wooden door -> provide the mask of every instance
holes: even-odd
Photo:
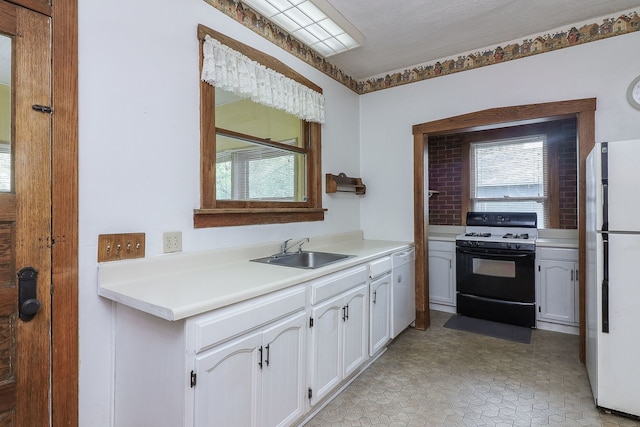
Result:
[[[0,60],[6,64],[0,70],[2,74],[0,102],[0,213],[0,426],[50,426],[51,340],[51,289],[51,117],[50,112],[34,109],[33,105],[49,106],[51,101],[50,81],[51,77],[50,21],[48,17],[0,0],[0,38],[4,46]],[[18,316],[18,274],[24,267],[31,267],[37,271],[37,299],[40,304],[39,310],[31,320],[25,321]]]

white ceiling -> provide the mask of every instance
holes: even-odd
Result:
[[[456,55],[484,48],[491,48],[506,42],[541,34],[555,29],[568,30],[572,25],[593,19],[590,23],[602,23],[601,17],[618,17],[621,11],[639,10],[640,0],[404,0],[400,1],[378,0],[326,0],[334,7],[364,35],[366,44],[362,47],[330,57],[328,61],[358,81],[389,72],[440,59],[456,58]]]

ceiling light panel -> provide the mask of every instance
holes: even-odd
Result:
[[[363,42],[363,35],[325,0],[275,0],[241,0],[247,5],[274,23],[323,56],[327,57],[341,52],[361,46]]]

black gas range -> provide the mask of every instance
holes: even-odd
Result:
[[[535,328],[535,241],[537,237],[537,213],[491,212],[468,212],[465,233],[456,237],[456,289],[457,311],[462,315]]]

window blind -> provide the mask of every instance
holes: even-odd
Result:
[[[477,211],[530,212],[536,212],[538,216],[538,227],[545,228],[549,222],[548,217],[548,189],[547,144],[545,135],[530,136],[530,137],[474,143],[470,144],[470,194],[472,210]]]
[[[248,149],[227,151],[218,153],[216,162],[217,172],[221,174],[226,173],[226,179],[220,180],[221,184],[217,190],[219,198],[230,198],[240,200],[263,200],[290,201],[296,198],[296,162],[301,160],[295,158],[303,155],[270,148],[259,147]]]
[[[11,144],[6,142],[0,142],[0,192],[10,192],[12,189],[12,169],[11,148]]]

